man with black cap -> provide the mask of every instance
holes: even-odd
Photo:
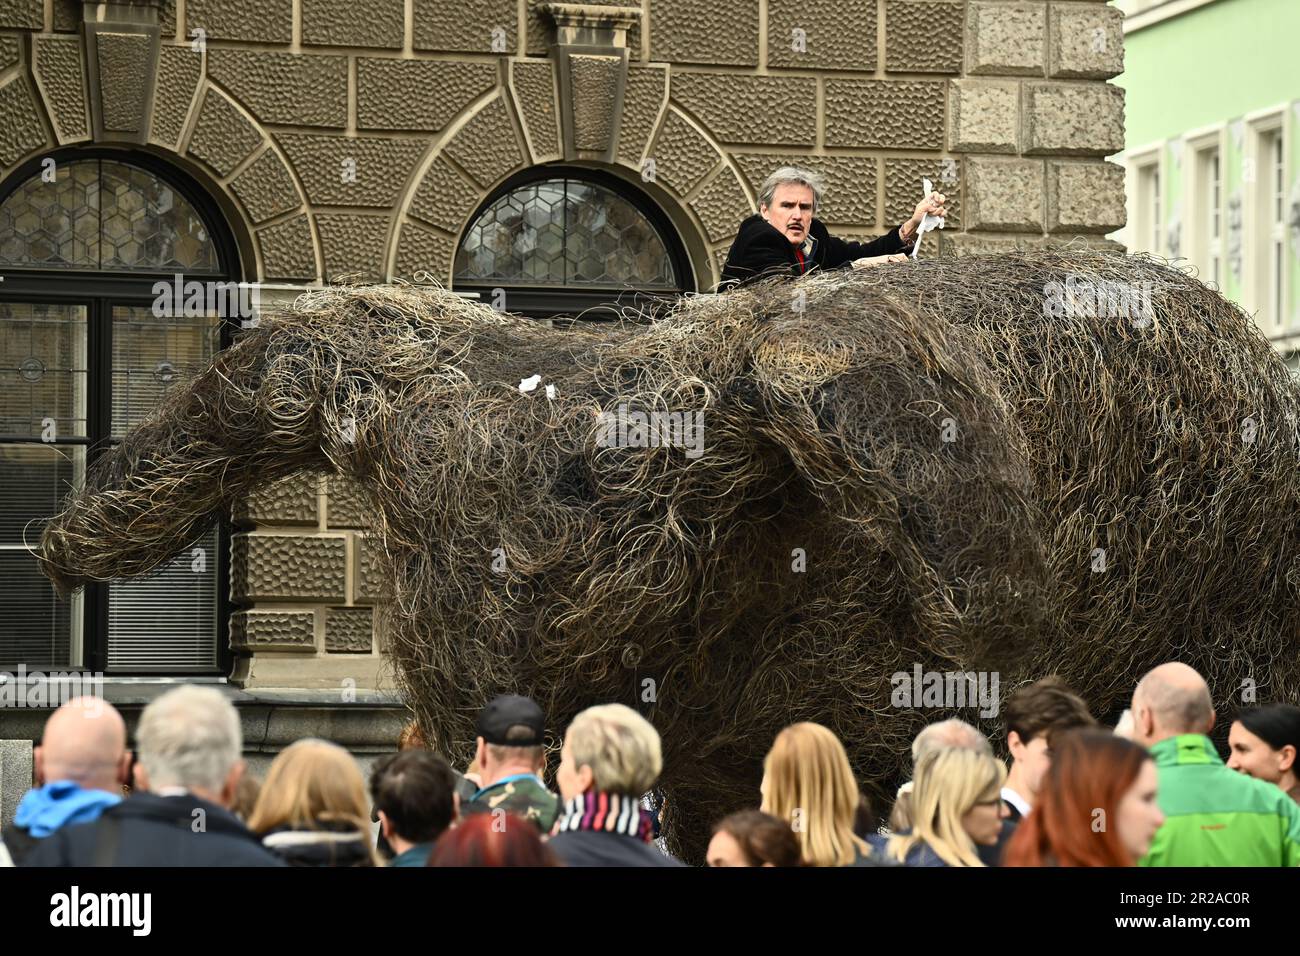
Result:
[[[481,711],[477,722],[476,761],[482,769],[481,787],[461,812],[465,817],[475,813],[502,811],[532,822],[543,835],[549,833],[559,812],[559,797],[547,789],[540,775],[544,762],[544,714],[532,699],[516,695],[503,695],[495,698]]]

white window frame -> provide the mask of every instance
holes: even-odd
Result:
[[[1161,202],[1161,183],[1164,179],[1164,143],[1149,145],[1132,151],[1126,158],[1127,178],[1133,185],[1128,197],[1129,207],[1124,242],[1130,252],[1144,252],[1161,255],[1165,247],[1163,206]]]
[[[1219,124],[1191,131],[1185,137],[1185,156],[1189,158],[1188,175],[1184,182],[1189,212],[1187,225],[1188,257],[1197,268],[1202,282],[1215,283],[1220,292],[1224,288],[1227,273],[1226,240],[1225,163],[1226,125]]]
[[[1242,295],[1247,309],[1256,314],[1258,327],[1271,338],[1279,336],[1289,323],[1284,309],[1289,297],[1289,270],[1285,255],[1286,241],[1285,169],[1288,165],[1286,110],[1284,106],[1276,106],[1250,114],[1245,119],[1247,133],[1244,145],[1244,161],[1248,170],[1253,167],[1253,182],[1243,180],[1243,260],[1248,269]],[[1276,186],[1275,155],[1272,145],[1275,137],[1280,141],[1282,152],[1283,180],[1281,185],[1282,221],[1276,219]]]

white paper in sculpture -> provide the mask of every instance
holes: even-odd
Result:
[[[945,224],[944,218],[926,213],[918,227],[911,255],[911,259],[917,259],[921,245],[922,237],[925,233],[936,228],[943,229]],[[927,178],[923,178],[924,199],[928,199],[934,190],[932,182]]]

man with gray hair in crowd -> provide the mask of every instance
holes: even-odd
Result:
[[[1300,865],[1300,807],[1275,785],[1231,770],[1224,763],[1208,735],[1216,720],[1208,685],[1196,670],[1179,662],[1170,662],[1153,669],[1139,681],[1132,698],[1132,739],[1150,750],[1158,773],[1157,803],[1166,817],[1140,866],[1247,866],[1292,867]]]
[[[911,249],[926,215],[944,217],[946,196],[933,191],[917,205],[911,218],[881,237],[865,243],[845,240],[832,235],[816,214],[823,201],[825,189],[822,177],[816,171],[785,165],[770,174],[759,189],[759,212],[743,221],[729,251],[723,271],[721,290],[776,275],[803,275],[815,269],[824,270],[850,266],[860,268],[908,260],[904,253]]]
[[[276,866],[284,864],[261,846],[257,838],[228,810],[244,768],[239,718],[232,704],[216,689],[185,685],[163,694],[143,710],[137,730],[136,794],[104,811],[95,822],[62,828],[42,841],[25,862],[31,866]]]

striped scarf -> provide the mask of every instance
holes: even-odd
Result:
[[[621,834],[637,838],[648,844],[653,840],[653,824],[652,815],[641,807],[639,798],[626,795],[593,791],[577,795],[567,801],[553,831],[555,834],[573,831],[601,831]]]

